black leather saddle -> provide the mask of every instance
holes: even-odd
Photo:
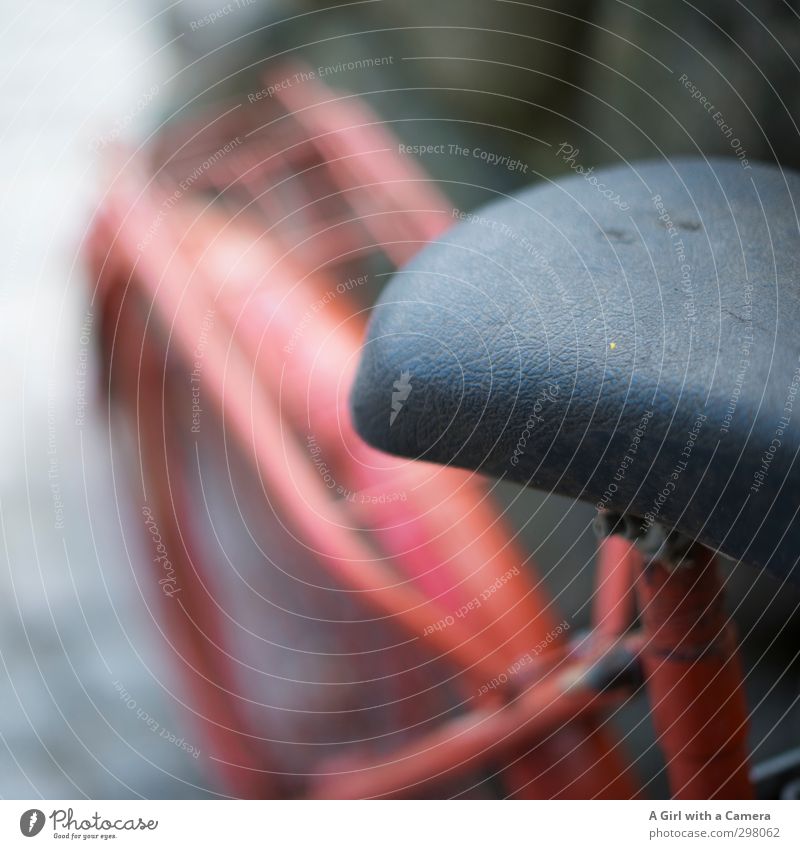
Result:
[[[729,556],[800,581],[800,462],[800,176],[768,165],[743,166],[738,160],[681,159],[619,166],[544,183],[470,213],[453,212],[458,224],[395,275],[373,312],[351,401],[355,424],[363,439],[386,452],[472,469],[587,501],[603,508],[680,531]]]

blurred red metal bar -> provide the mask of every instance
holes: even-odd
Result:
[[[281,411],[298,430],[310,429],[335,476],[354,497],[349,508],[363,518],[388,554],[432,596],[441,600],[449,616],[468,616],[483,626],[470,628],[475,636],[487,629],[487,653],[501,652],[495,674],[543,640],[557,643],[556,618],[544,595],[530,580],[530,567],[486,498],[484,488],[463,472],[391,459],[366,447],[352,430],[345,400],[358,348],[358,337],[336,309],[308,313],[317,293],[336,291],[333,279],[321,287],[312,279],[297,283],[299,273],[283,258],[271,253],[263,236],[249,239],[239,226],[227,225],[223,251],[218,253],[213,237],[219,226],[197,227],[191,239],[205,246],[203,268],[195,271],[195,284],[210,269],[219,268],[219,277],[211,272],[210,281],[225,280],[224,289],[234,293],[217,301],[231,329],[256,364],[261,384],[281,400]],[[242,294],[252,291],[252,268],[269,269],[268,290],[242,300]],[[396,494],[399,490],[408,497],[403,501],[358,500],[362,493]],[[293,349],[291,359],[285,353],[301,323],[305,338],[315,341]],[[231,240],[241,248],[233,252],[246,260],[234,265],[226,261],[231,252]],[[280,365],[288,360],[293,363],[290,372]]]
[[[176,517],[181,513],[183,476],[174,467],[180,456],[174,444],[174,430],[165,427],[164,392],[164,361],[156,330],[146,333],[145,309],[136,286],[127,289],[121,281],[108,287],[102,313],[103,333],[108,350],[108,379],[128,405],[137,429],[142,471],[142,500],[152,516],[168,556],[176,593],[160,595],[166,639],[186,695],[185,703],[198,727],[199,735],[227,792],[240,798],[276,798],[281,794],[278,785],[266,771],[242,731],[244,724],[233,697],[230,658],[217,647],[222,646],[224,629],[216,609],[208,597],[209,589],[201,578],[202,562]],[[164,568],[153,560],[156,582],[164,577]],[[173,464],[173,473],[169,473],[169,459]]]
[[[626,632],[631,626],[635,618],[636,606],[635,582],[644,562],[643,556],[634,543],[621,535],[614,534],[603,537],[600,542],[597,558],[595,589],[593,601],[593,620],[594,632],[598,637],[613,640]]]
[[[546,673],[544,678],[502,706],[482,707],[480,702],[464,716],[446,723],[436,730],[380,759],[354,756],[332,760],[319,765],[321,774],[312,784],[309,794],[312,798],[366,798],[415,795],[432,782],[440,781],[451,772],[473,768],[478,764],[495,762],[499,756],[517,748],[522,741],[539,741],[543,756],[537,758],[537,744],[526,758],[530,766],[539,769],[541,778],[551,788],[547,798],[574,795],[561,784],[563,764],[551,760],[552,748],[547,745],[582,716],[604,710],[619,703],[628,694],[621,691],[599,692],[586,682],[585,673],[591,663],[584,660],[573,660]],[[602,784],[588,770],[584,789],[603,793],[618,777],[606,773]],[[532,771],[526,775],[529,783],[540,783]],[[575,759],[574,753],[562,749],[564,759]],[[568,769],[573,772],[577,763],[572,760]],[[606,741],[600,739],[599,751]]]
[[[672,794],[676,799],[752,799],[753,791],[749,780],[747,743],[748,715],[734,625],[724,609],[723,591],[714,554],[700,545],[695,545],[684,563],[673,568],[654,560],[643,568],[636,583],[644,640],[642,658],[652,713],[667,766]]]
[[[505,634],[499,645],[509,663],[553,632],[556,623],[541,592],[535,590],[520,567],[525,559],[516,551],[498,517],[483,501],[483,494],[462,472],[423,472],[404,463],[398,465],[414,495],[430,515],[429,528],[447,563],[459,573],[446,579],[450,586],[466,583],[466,592],[455,593],[456,611],[495,587],[473,618],[493,628],[498,621]],[[301,92],[286,88],[276,93],[312,143],[322,148],[320,161],[327,163],[342,191],[361,190],[365,173],[379,181],[368,187],[371,207],[378,212],[376,237],[382,245],[397,233],[399,223],[406,225],[416,240],[427,241],[451,223],[446,202],[410,160],[397,157],[395,139],[381,128],[374,115],[350,97],[333,99],[330,90],[308,78]],[[279,390],[290,414],[300,426],[303,418],[336,423],[326,447],[331,451],[345,444],[349,453],[341,473],[358,479],[353,484],[361,491],[391,486],[391,476],[381,471],[371,474],[374,463],[386,464],[354,436],[339,393],[353,369],[364,319],[345,329],[337,326],[347,311],[328,309],[317,313],[305,330],[307,338],[318,340],[345,335],[347,344],[325,348],[326,369],[316,369],[321,378],[312,388],[308,375],[313,375],[320,352],[316,343],[293,352],[294,374],[303,380],[283,380]],[[256,240],[236,254],[250,253],[244,272],[251,275],[253,267],[269,270],[269,284],[253,303],[230,297],[221,300],[236,333],[251,341],[251,356],[261,355],[260,376],[274,388],[279,355],[309,308],[309,289],[316,288],[321,297],[334,292],[334,280],[320,287],[315,279],[304,278],[299,269],[281,269],[287,258],[264,255],[265,240]],[[402,504],[368,506],[359,512],[384,514],[371,524],[385,544],[391,535],[401,548],[389,543],[390,554],[404,562],[411,574],[428,578],[437,562],[421,541],[414,552],[400,535],[413,535],[427,516]],[[252,292],[252,278],[231,280],[240,266],[230,264],[231,225],[226,226],[226,251],[220,262],[214,262],[214,237],[221,229],[218,221],[198,230],[204,258],[235,293]],[[395,260],[406,261],[419,245],[396,244]],[[517,591],[508,583],[509,572],[520,587]],[[328,436],[326,427],[318,427],[321,442]],[[265,315],[265,296],[275,305]],[[475,536],[468,552],[463,541]],[[328,376],[339,373],[338,387]],[[282,328],[289,338],[279,339]],[[445,507],[456,498],[452,510]],[[431,486],[432,475],[440,480]],[[488,529],[476,535],[476,528]]]
[[[221,323],[209,332],[204,363],[204,375],[209,398],[215,402],[225,426],[235,435],[247,456],[253,456],[267,492],[333,574],[373,604],[405,623],[412,633],[421,634],[431,622],[439,621],[442,611],[435,603],[393,574],[381,557],[359,537],[349,532],[346,505],[332,501],[305,453],[281,424],[279,413],[253,372],[252,363],[241,351],[236,340]],[[137,269],[135,279],[171,341],[189,363],[204,316],[216,307],[199,285],[186,289],[202,275],[198,268],[188,264],[174,246],[176,242],[166,221],[142,253],[137,252],[135,234],[145,232],[160,208],[146,195],[136,199],[135,182],[126,193],[119,180],[114,196],[109,198],[109,205],[118,204],[118,215],[128,219],[128,226],[120,228],[115,243]],[[430,641],[479,683],[491,677],[495,669],[469,631],[456,622],[453,627],[430,634]]]
[[[278,353],[316,300],[330,293],[338,280],[307,264],[310,257],[335,263],[363,250],[379,249],[401,262],[450,223],[449,206],[411,161],[398,155],[394,139],[358,100],[332,97],[323,85],[298,86],[287,105],[295,114],[268,121],[270,133],[260,132],[266,122],[249,110],[228,110],[217,123],[202,119],[161,149],[162,182],[169,197],[171,176],[220,146],[219,127],[248,141],[212,169],[200,168],[193,188],[214,187],[230,214],[221,217],[206,212],[181,188],[177,206],[133,169],[117,181],[105,212],[113,224],[103,239],[110,254],[96,264],[135,271],[132,281],[176,351],[190,363],[198,328],[207,309],[223,313],[208,342],[204,379],[222,417],[254,462],[270,496],[335,576],[400,621],[414,636],[477,596],[483,602],[445,628],[425,634],[434,651],[445,654],[475,682],[484,683],[538,643],[553,644],[551,661],[558,664],[563,654],[554,635],[556,616],[523,555],[515,548],[480,486],[465,473],[394,460],[365,447],[351,430],[345,401],[364,321],[345,297],[326,304],[325,321],[302,338],[290,359]],[[247,233],[239,213],[266,188],[265,161],[277,179],[294,158],[311,168],[312,180],[324,175],[344,205],[333,219],[338,225],[349,214],[364,225],[366,242],[337,240],[338,226],[321,233],[319,209],[331,206],[319,191],[312,192],[305,232],[270,221],[269,235]],[[558,795],[578,785],[587,796],[602,793],[609,785],[606,759],[614,746],[593,719],[587,718],[542,742],[525,761],[545,779],[521,782],[539,796]],[[312,430],[344,483],[358,494],[404,487],[410,496],[404,504],[331,500],[297,435]],[[397,572],[351,528],[356,517],[367,526],[397,567]],[[199,597],[192,618],[201,622],[212,600]],[[231,199],[231,180],[243,191],[245,199]],[[287,250],[304,263],[292,265],[285,255]],[[165,413],[159,426],[172,427]],[[180,160],[169,151],[180,146]],[[291,250],[302,239],[303,251]],[[263,247],[252,252],[248,242]]]
[[[348,192],[354,187],[369,186],[371,192],[354,192],[353,206],[386,252],[397,265],[403,264],[421,245],[403,245],[405,239],[418,243],[433,240],[452,224],[452,209],[414,160],[399,153],[397,138],[385,130],[382,122],[354,95],[336,93],[310,79],[307,84],[281,89],[275,94],[290,114],[303,123],[309,139],[320,151],[325,161],[338,164],[330,171],[340,190]],[[380,199],[385,207],[406,213],[402,222],[389,222],[379,214],[374,216],[375,198]]]
[[[563,754],[565,769],[572,769],[573,776],[564,795],[573,798],[637,798],[639,793],[633,769],[612,729],[598,718],[594,721],[581,717],[563,729],[560,742],[566,743]],[[622,637],[633,622],[635,611],[635,597],[634,584],[638,567],[644,559],[633,544],[619,536],[608,536],[601,541],[598,552],[593,610],[594,629],[585,641],[590,657],[621,644]],[[518,759],[506,769],[509,784],[518,788],[513,793],[514,798],[541,798],[539,784],[547,778],[547,771],[542,771],[533,759]],[[584,747],[596,760],[596,768],[591,776],[581,769],[582,758],[576,758],[574,753]],[[599,786],[593,775],[605,775],[605,785]]]
[[[293,282],[297,278],[281,269],[281,261],[265,252],[263,239],[255,246],[243,240],[240,255],[248,256],[243,268],[248,269],[254,257],[263,256],[256,266],[269,269],[269,303],[274,305],[269,321],[257,307],[264,303],[258,296],[244,309],[229,316],[233,327],[264,367],[259,369],[264,384],[281,393],[284,412],[301,427],[304,419],[315,419],[318,407],[325,423],[317,427],[321,443],[332,450],[331,467],[349,483],[358,478],[378,492],[401,488],[415,493],[410,505],[422,505],[422,511],[409,509],[404,503],[363,504],[358,511],[369,519],[376,535],[409,574],[442,562],[431,551],[426,539],[451,545],[445,560],[449,581],[461,581],[467,590],[466,598],[480,599],[478,607],[469,611],[474,629],[502,624],[504,635],[488,644],[487,663],[507,644],[511,647],[497,675],[541,641],[556,647],[560,641],[555,618],[541,591],[531,587],[521,558],[494,512],[464,474],[398,461],[392,469],[392,461],[367,449],[350,433],[347,411],[338,395],[354,357],[343,345],[326,346],[322,375],[339,373],[338,385],[329,378],[312,386],[307,374],[313,373],[322,340],[332,338],[343,325],[333,311],[316,314],[303,328],[316,345],[305,345],[290,379],[278,383],[274,365],[294,325],[303,317],[308,295]],[[637,793],[609,730],[582,721],[569,735],[573,743],[558,746],[560,773],[577,798],[587,793],[617,798]],[[530,765],[533,770],[544,770],[547,787],[559,786],[546,751],[554,745],[549,741],[540,746]],[[229,264],[226,284],[234,292],[248,291],[247,281],[238,279]],[[336,462],[342,438],[350,447],[349,465]],[[524,783],[541,797],[545,782],[532,782],[528,772]],[[201,238],[212,266],[213,243]],[[591,778],[602,774],[601,783]],[[397,527],[397,537],[389,531]],[[497,618],[490,619],[492,608]]]

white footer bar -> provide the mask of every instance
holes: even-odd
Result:
[[[606,847],[672,847],[709,845],[719,847],[800,847],[800,802],[679,802],[413,801],[315,802],[295,801],[66,801],[50,802],[30,801],[0,801],[0,847],[79,844],[154,847],[174,849],[260,847],[323,847],[327,849],[479,849]]]

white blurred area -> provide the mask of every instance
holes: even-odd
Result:
[[[144,713],[192,744],[169,687],[170,673],[155,652],[152,637],[155,598],[137,580],[135,542],[120,529],[134,508],[127,499],[126,480],[112,479],[105,409],[98,395],[94,339],[87,345],[84,331],[96,325],[79,248],[101,185],[102,147],[129,128],[155,127],[168,110],[175,67],[163,11],[135,2],[44,0],[28,3],[1,1],[0,6],[0,166],[2,170],[0,281],[2,391],[0,491],[0,795],[5,798],[75,798],[174,797],[203,795],[205,779],[186,750],[161,738],[142,717]],[[81,370],[87,365],[85,418],[80,422]]]

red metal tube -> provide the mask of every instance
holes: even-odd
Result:
[[[309,308],[335,291],[339,278],[331,274],[349,251],[380,250],[399,263],[450,224],[449,207],[422,172],[392,152],[392,138],[356,99],[332,96],[322,87],[303,86],[287,94],[289,110],[279,121],[239,112],[219,119],[223,137],[246,137],[249,142],[192,185],[216,184],[229,208],[221,217],[200,192],[190,192],[176,205],[168,184],[183,167],[168,167],[175,156],[196,163],[217,145],[216,137],[194,144],[195,132],[216,122],[201,121],[181,144],[168,143],[158,186],[133,166],[121,168],[104,206],[106,232],[94,264],[105,269],[101,295],[115,312],[123,299],[108,290],[113,279],[144,300],[168,347],[190,361],[201,317],[212,308],[219,318],[208,335],[204,374],[209,399],[252,462],[275,507],[339,581],[419,637],[449,612],[469,611],[446,628],[426,635],[432,652],[446,654],[471,685],[490,680],[538,645],[547,642],[541,661],[560,667],[564,649],[553,640],[558,616],[480,487],[465,473],[396,461],[374,452],[355,438],[343,401],[358,351],[363,316],[345,296],[318,312]],[[420,768],[425,783],[469,760],[475,767],[502,750],[521,766],[505,783],[535,797],[600,795],[617,769],[608,765],[614,745],[595,713],[614,698],[558,684],[561,675],[546,677],[502,708],[483,698],[470,716],[442,730],[442,747],[432,738],[435,757],[400,748],[392,763],[363,763],[369,776],[401,790]],[[237,795],[276,794],[255,753],[239,751],[246,738],[245,718],[237,716],[220,651],[226,634],[211,628],[213,650],[195,636],[209,598],[204,583],[213,566],[202,562],[175,515],[175,478],[181,478],[179,445],[160,443],[175,417],[164,406],[164,374],[137,396],[141,346],[125,342],[131,380],[123,389],[129,400],[138,397],[145,465],[161,523],[171,526],[171,546],[187,548],[179,566],[193,614],[174,623],[185,644],[181,652],[200,683],[194,701],[200,704],[219,695],[209,733],[217,736],[226,785]],[[355,493],[404,491],[409,501],[383,505],[331,499],[302,444],[305,433],[313,433],[338,481]],[[309,205],[302,216],[285,216],[275,185],[283,172],[308,168]],[[275,206],[266,235],[259,223],[250,233],[235,199],[249,192],[256,210],[260,199]],[[346,791],[336,780],[330,794],[377,795],[374,782]],[[333,218],[323,175],[336,199]],[[219,686],[207,696],[201,679]],[[356,530],[362,527],[372,530],[370,543]],[[276,137],[292,127],[298,139]],[[297,328],[302,326],[302,344],[294,345]],[[611,795],[630,795],[617,784]],[[253,786],[241,776],[253,771]]]
[[[573,664],[550,675],[506,705],[472,709],[461,718],[446,723],[412,743],[380,758],[353,757],[331,760],[320,765],[320,773],[309,792],[311,798],[330,799],[416,796],[430,783],[439,781],[459,771],[477,767],[519,746],[521,742],[540,739],[542,748],[535,747],[525,756],[538,766],[542,779],[551,791],[540,798],[569,795],[562,784],[563,765],[554,759],[554,740],[580,716],[594,713],[619,703],[625,695],[616,691],[601,693],[577,683],[575,671],[581,664]],[[586,781],[596,788],[598,779],[592,767],[586,770]],[[610,751],[611,741],[603,739],[593,753]],[[568,760],[572,756],[567,747],[556,745],[562,759]],[[571,774],[583,761],[579,758],[570,762]],[[606,776],[606,784],[613,780],[614,776]],[[592,737],[588,727],[582,732]]]
[[[643,627],[644,644],[642,658],[652,713],[667,765],[672,795],[676,799],[752,798],[752,789],[748,776],[748,756],[746,743],[748,717],[734,627],[724,609],[722,588],[713,553],[697,545],[691,553],[692,561],[671,570],[656,560],[642,569],[636,586]]]
[[[603,538],[600,543],[597,560],[597,575],[595,592],[593,600],[593,622],[595,634],[602,638],[613,639],[625,633],[634,620],[636,599],[635,592],[636,577],[643,564],[643,556],[633,542],[620,535],[610,535]]]

